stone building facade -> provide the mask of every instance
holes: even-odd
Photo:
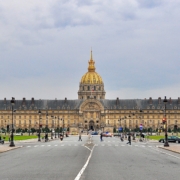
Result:
[[[100,130],[105,131],[113,132],[113,129],[117,129],[120,127],[127,128],[133,130],[138,128],[141,123],[144,128],[158,129],[162,126],[162,120],[164,116],[164,106],[163,99],[160,98],[156,99],[148,98],[150,99],[106,99],[105,96],[104,84],[102,78],[95,70],[95,62],[93,59],[91,51],[88,69],[88,72],[82,76],[79,86],[78,99],[74,100],[69,100],[66,98],[62,100],[36,100],[33,98],[27,101],[25,97],[21,100],[15,100],[14,108],[16,112],[13,117],[13,123],[15,128],[28,129],[33,128],[38,129],[39,127],[53,129],[60,127],[67,129],[69,129],[70,133],[77,133],[81,130],[88,130],[90,129],[96,131]],[[167,128],[174,129],[175,124],[180,128],[180,98],[174,99],[168,98],[168,101],[166,105]],[[10,101],[4,98],[4,100],[0,100],[0,128],[6,129],[7,125],[12,125],[12,109]],[[41,110],[41,115],[37,114],[39,109]]]

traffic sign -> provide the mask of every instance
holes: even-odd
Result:
[[[142,129],[143,131],[143,125],[141,123],[139,127],[141,131]]]
[[[121,127],[120,126],[118,130],[121,131],[124,129]]]

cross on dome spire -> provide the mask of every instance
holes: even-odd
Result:
[[[95,72],[95,65],[94,67],[95,62],[93,60],[92,51],[92,47],[91,50],[90,59],[88,63],[89,63],[88,70],[90,72]]]

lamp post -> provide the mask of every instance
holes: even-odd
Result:
[[[58,139],[60,136],[59,132],[60,133],[59,120],[60,120],[58,115]]]
[[[30,128],[31,120],[29,120],[29,137],[30,135]]]
[[[168,140],[167,136],[168,138],[167,131],[167,125],[166,112],[166,105],[168,101],[167,100],[165,95],[165,99],[163,101],[165,105],[164,113],[164,117],[165,121],[164,120],[165,124],[165,140],[164,147],[169,147]]]
[[[12,124],[11,137],[11,141],[9,146],[12,147],[14,147],[15,146],[14,141],[14,136],[13,131],[14,133],[13,120],[14,106],[15,102],[15,98],[13,96],[11,101],[12,109]]]
[[[39,116],[39,128],[38,139],[39,143],[41,141],[40,136],[40,119],[41,113],[40,108],[38,112]]]
[[[176,127],[175,125],[176,129],[175,127],[176,131],[176,136],[178,136],[178,131],[177,120],[176,121]]]
[[[55,139],[56,137],[56,115],[55,117]]]
[[[49,128],[48,123],[48,111],[46,111],[46,128],[47,138],[48,140],[48,133],[49,129],[48,126]]]

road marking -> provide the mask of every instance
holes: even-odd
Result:
[[[40,145],[43,147],[45,145]]]
[[[26,147],[30,147],[32,146],[28,146]]]
[[[104,144],[101,145],[104,146]]]
[[[38,147],[36,146],[38,145],[34,146],[34,147]]]
[[[141,147],[146,147],[143,145],[141,145]]]
[[[63,146],[64,146],[64,144],[60,145]]]
[[[149,146],[147,147],[151,147],[153,146]]]
[[[98,146],[98,144],[95,144],[95,146]]]
[[[94,145],[91,151],[90,149],[91,152],[85,164],[80,171],[74,180],[79,180],[81,176],[86,168],[89,162],[93,152],[95,146]],[[86,147],[86,146],[85,145],[85,147]],[[88,149],[89,149],[89,148],[88,147]]]
[[[139,145],[134,145],[137,147]]]
[[[164,154],[166,154],[175,158],[180,159],[180,157],[178,157],[174,155],[161,151],[155,148],[150,148],[156,151],[160,152]]]
[[[47,145],[50,146],[52,145]]]
[[[53,145],[56,146],[58,145]]]
[[[77,144],[73,145],[76,146],[77,146]]]
[[[126,145],[122,145],[120,146],[124,146]]]

